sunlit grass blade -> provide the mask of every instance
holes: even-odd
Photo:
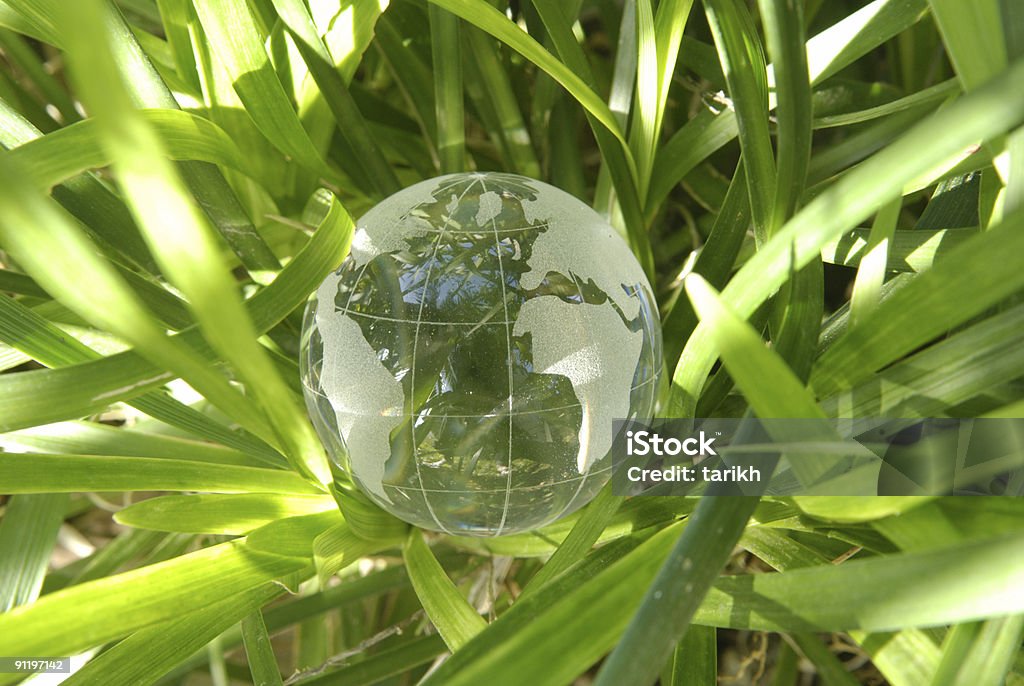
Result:
[[[729,87],[729,95],[736,117],[740,146],[742,151],[752,214],[759,244],[765,242],[770,235],[776,180],[776,171],[768,124],[768,86],[764,53],[748,10],[736,0],[704,0],[705,10]]]
[[[117,400],[136,397],[165,384],[174,377],[131,349],[96,361],[52,370],[29,371],[0,377],[0,429],[5,431],[83,416],[99,410]],[[353,227],[352,220],[332,196],[329,210],[311,239],[270,285],[254,294],[245,304],[257,331],[265,332],[302,304],[329,271],[337,267],[347,253]],[[189,347],[213,358],[214,355],[196,328],[181,333],[181,340]],[[82,262],[75,269],[81,270]]]
[[[431,36],[431,49],[434,80],[438,154],[442,173],[451,173],[465,169],[465,130],[462,76],[462,65],[460,19],[432,3],[428,8]]]
[[[269,581],[286,578],[298,572],[311,571],[309,561],[256,552],[237,542],[229,542],[184,555],[169,561],[68,588],[40,599],[35,604],[0,615],[0,651],[16,655],[55,651],[70,655],[117,638],[139,629],[162,621],[180,617],[183,611],[198,610],[230,596],[265,586]],[[0,683],[10,683],[12,675],[0,676]],[[82,617],[91,617],[91,622],[77,621]]]
[[[96,255],[95,249],[60,210],[26,184],[27,175],[6,158],[0,166],[0,172],[5,178],[0,203],[4,208],[8,222],[16,222],[17,232],[10,223],[0,226],[0,236],[5,246],[17,255],[51,293],[57,294],[64,303],[102,328],[116,333],[140,347],[160,367],[180,369],[183,376],[204,390],[244,426],[262,431],[259,410],[230,386],[225,378],[195,355],[169,339],[109,264]],[[72,284],[61,277],[72,270],[91,275],[86,284]]]
[[[819,394],[829,394],[856,384],[876,369],[991,306],[1024,286],[1024,276],[1013,264],[999,259],[996,255],[1024,248],[1015,246],[1021,234],[1019,227],[1024,218],[1024,213],[1018,212],[1003,221],[1000,225],[967,241],[891,298],[881,302],[860,325],[852,328],[818,360],[811,384]],[[989,268],[979,273],[963,271],[962,264],[988,264]],[[956,309],[949,307],[949,296],[954,293],[965,300],[958,300]],[[908,301],[913,303],[912,310],[906,311]]]
[[[130,505],[116,513],[115,520],[124,525],[137,528],[179,532],[242,535],[281,518],[311,514],[332,510],[335,506],[334,501],[326,496],[291,496],[268,493],[221,495],[211,494],[161,496]]]
[[[252,674],[254,683],[263,686],[282,686],[282,681],[279,667],[275,657],[262,613],[257,609],[242,621],[242,632],[246,653]]]
[[[759,335],[730,309],[713,289],[697,273],[687,276],[684,285],[698,315],[708,330],[724,363],[759,417],[766,418],[825,417],[811,394],[777,355],[768,349]]]
[[[289,471],[179,460],[89,455],[62,455],[2,454],[0,458],[0,475],[6,493],[33,493],[62,492],[156,490],[239,492],[262,492],[307,495],[315,495],[320,491],[293,473]]]
[[[403,550],[406,566],[414,588],[427,613],[450,649],[455,652],[488,624],[470,604],[449,578],[425,542],[420,531],[412,530],[407,538]]]
[[[224,0],[215,6],[203,1],[194,5],[214,52],[231,76],[235,90],[261,132],[283,152],[310,169],[328,177],[332,176],[309,139],[284,91],[267,54],[255,20],[247,3],[241,0]]]
[[[92,660],[65,682],[71,686],[100,686],[111,683],[153,684],[169,670],[195,653],[233,624],[284,592],[281,584],[267,583],[204,607],[153,626],[141,629]]]
[[[164,160],[163,145],[131,105],[112,54],[90,48],[88,43],[68,36],[68,48],[80,93],[98,122],[100,140],[109,153],[128,202],[153,253],[165,273],[187,295],[205,336],[219,353],[230,362],[269,419],[270,426],[296,470],[324,484],[331,478],[319,441],[256,340],[255,331],[240,302],[237,290],[218,252],[212,232],[186,192],[175,170]],[[78,10],[67,13],[66,20],[102,32],[104,24],[103,10],[86,2]],[[165,207],[161,214],[147,211],[155,198]]]
[[[819,195],[782,228],[779,233],[744,265],[723,292],[723,297],[740,316],[748,316],[782,284],[793,269],[801,267],[819,255],[821,246],[854,226],[892,197],[893,190],[980,140],[991,139],[1020,124],[1024,117],[1024,89],[1015,91],[1024,86],[1024,62],[1018,62],[1001,76],[911,129],[897,141],[845,176],[833,186]],[[690,339],[676,368],[670,407],[679,416],[690,415],[714,358],[705,341],[706,334],[699,326]],[[1010,93],[1023,94],[1015,99]]]
[[[8,500],[3,517],[0,521],[0,614],[16,606],[30,604],[38,597],[54,546],[58,530],[63,522],[68,503],[67,496],[60,494],[17,495]]]
[[[333,59],[321,38],[307,8],[298,0],[274,0],[274,7],[290,33],[315,82],[334,116],[338,129],[356,155],[354,163],[363,167],[374,188],[383,196],[396,192],[400,188],[397,178],[370,132],[342,76],[335,67]]]

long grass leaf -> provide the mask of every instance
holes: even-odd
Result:
[[[913,128],[898,140],[819,195],[799,212],[737,274],[723,292],[723,297],[740,316],[748,316],[782,284],[793,269],[801,267],[819,255],[822,246],[851,228],[892,197],[893,190],[956,155],[979,140],[991,139],[1020,124],[1024,118],[1024,62],[1018,62],[1004,74]],[[705,333],[698,327],[680,358],[674,377],[670,409],[677,417],[691,414],[714,357],[706,347]]]
[[[422,532],[413,529],[407,538],[403,550],[408,572],[414,588],[427,613],[450,649],[455,652],[486,626],[486,622],[468,602],[448,577],[424,541]]]

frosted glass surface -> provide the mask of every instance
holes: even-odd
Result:
[[[319,288],[306,309],[300,363],[307,404],[317,430],[332,458],[370,498],[397,517],[425,528],[459,534],[500,535],[539,527],[586,504],[609,479],[613,418],[651,417],[660,369],[660,334],[647,279],[626,244],[595,211],[566,192],[526,177],[497,173],[463,173],[428,180],[397,193],[373,208],[357,224],[349,257]]]

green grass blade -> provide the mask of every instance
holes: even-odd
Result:
[[[180,616],[183,611],[198,610],[227,597],[264,586],[267,582],[310,569],[308,561],[256,552],[237,542],[229,542],[185,555],[172,560],[75,586],[42,598],[33,605],[0,615],[0,651],[13,655],[36,655],[48,652],[72,654],[123,636],[137,629]],[[76,620],[83,615],[92,618],[87,624]],[[0,678],[0,683],[10,683],[10,679]]]
[[[620,641],[604,662],[595,681],[595,686],[608,686],[632,681],[649,682],[654,680],[689,626],[703,598],[728,560],[758,502],[758,497],[712,497],[702,499],[651,584],[647,587],[643,600]]]
[[[245,466],[255,466],[252,458],[242,451],[229,448],[205,441],[164,435],[121,427],[114,427],[94,422],[83,421],[56,423],[9,433],[0,434],[0,447],[9,452],[29,452],[134,456],[179,459]],[[285,465],[282,459],[279,466]]]
[[[1018,306],[983,321],[892,365],[848,389],[822,400],[821,405],[829,416],[880,416],[927,417],[940,414],[947,408],[958,405],[996,388],[1007,379],[1015,378],[1024,358],[1019,331],[1024,324],[1024,310]]]
[[[998,256],[1024,249],[1024,239],[1019,228],[1024,218],[1024,212],[1017,212],[989,231],[976,236],[959,247],[928,271],[921,274],[903,290],[880,303],[860,326],[852,327],[821,356],[816,365],[811,384],[820,396],[857,384],[873,371],[993,305],[1024,286],[1024,277],[1014,265]],[[988,268],[982,271],[964,270],[964,264],[987,264]],[[949,298],[956,293],[956,307],[952,307]],[[911,311],[906,311],[907,303],[913,303]]]
[[[349,91],[347,84],[335,66],[333,58],[322,40],[307,8],[298,0],[273,0],[275,9],[287,28],[322,95],[333,115],[339,130],[355,153],[354,164],[363,167],[372,185],[380,195],[387,196],[400,189],[400,184],[376,142]]]
[[[414,588],[428,615],[450,650],[456,651],[487,626],[486,622],[469,603],[448,577],[427,545],[420,530],[413,529],[408,535],[403,550],[406,566]]]
[[[155,625],[141,629],[93,659],[64,683],[74,686],[101,686],[112,683],[150,684],[207,644],[240,619],[258,611],[259,606],[270,602],[285,591],[279,583],[268,583],[216,602],[211,605]]]
[[[998,0],[977,0],[967,3],[945,0],[928,0],[932,13],[941,32],[946,49],[965,90],[971,90],[992,78],[1006,68],[1007,62],[1006,44],[1002,37],[1002,18]]]
[[[504,67],[491,43],[491,39],[483,32],[475,28],[468,28],[464,33],[470,51],[465,57],[473,60],[479,73],[481,84],[494,111],[502,148],[507,151],[507,166],[514,171],[530,177],[540,176],[540,168],[529,133],[510,81]]]
[[[336,507],[333,500],[325,496],[293,496],[264,493],[229,495],[173,495],[151,498],[124,508],[115,514],[115,520],[123,525],[137,528],[172,532],[244,535],[255,529],[282,518],[312,514],[332,510]]]
[[[102,145],[108,150],[119,181],[150,248],[165,274],[186,294],[206,339],[233,367],[265,413],[273,432],[293,466],[301,473],[322,484],[332,480],[326,459],[309,423],[256,340],[255,329],[241,304],[236,288],[221,258],[212,232],[184,189],[173,167],[163,160],[163,146],[144,120],[133,110],[112,53],[90,47],[92,41],[68,36],[68,48],[80,94],[97,119]],[[242,44],[233,46],[234,68],[246,65],[255,69],[270,62],[247,62],[253,55],[242,56],[248,27],[240,9],[234,7],[233,20],[241,24],[232,27]],[[66,15],[66,20],[79,27],[91,26],[99,34],[104,24],[103,11],[86,3]],[[148,211],[154,201],[162,205],[161,213]],[[288,111],[301,131],[297,118],[288,105]],[[254,92],[263,93],[263,85]]]
[[[705,0],[705,10],[728,84],[730,98],[735,111],[741,150],[743,157],[752,214],[759,244],[763,243],[770,235],[777,175],[768,126],[768,86],[764,54],[751,17],[745,6],[734,0]]]
[[[553,56],[531,37],[497,10],[482,0],[430,0],[433,2],[493,36],[521,54],[563,86],[589,112],[618,139],[624,149],[628,149],[628,144],[610,109],[590,87],[572,70]]]
[[[317,489],[289,471],[180,460],[88,455],[24,454],[1,454],[0,459],[0,474],[6,493],[24,493],[159,490],[197,490],[227,492],[262,492],[303,495],[317,495]]]
[[[333,176],[309,139],[274,70],[264,46],[256,21],[245,0],[225,0],[215,4],[196,2],[195,7],[211,47],[230,75],[233,87],[260,131],[282,152],[309,169],[328,178]]]
[[[690,274],[685,281],[686,290],[702,323],[707,329],[725,365],[759,417],[765,418],[826,417],[813,396],[778,356],[766,347],[765,343],[752,327],[737,316],[706,281],[696,274]]]
[[[723,299],[741,316],[748,316],[784,282],[793,269],[801,267],[819,255],[822,246],[856,225],[892,197],[892,191],[982,139],[989,140],[1019,125],[1024,117],[1024,62],[1018,62],[1001,76],[911,129],[897,141],[848,174],[813,200],[782,228],[779,233],[744,265],[723,292]],[[707,349],[706,334],[699,326],[684,350],[674,376],[669,410],[676,416],[689,416],[715,356]]]
[[[715,628],[691,625],[677,645],[661,677],[661,683],[665,686],[702,686],[716,681],[718,672],[717,657],[717,633]]]
[[[902,197],[884,206],[876,217],[869,233],[863,256],[859,261],[859,265],[850,302],[851,326],[857,326],[879,303],[882,286],[885,280],[889,246],[896,229],[896,225],[902,205]]]
[[[587,507],[567,536],[540,570],[528,582],[519,598],[533,592],[584,557],[596,542],[609,524],[622,503],[621,498],[612,493],[610,482]]]
[[[262,686],[282,686],[283,682],[262,613],[258,609],[243,620],[241,626],[245,649],[253,679],[253,683]]]
[[[63,128],[14,148],[10,153],[12,158],[29,167],[33,182],[42,188],[49,189],[89,170],[108,166],[111,162],[109,150],[105,149],[98,137],[100,126],[96,120],[90,119]],[[244,172],[248,166],[242,153],[225,132],[209,120],[178,110],[145,110],[140,113],[164,144],[168,157],[177,160],[200,160],[228,166]]]
[[[163,385],[174,377],[133,351],[126,351],[96,361],[65,368],[24,372],[0,376],[0,430],[5,431],[88,415],[102,409],[116,400],[132,398]],[[328,273],[337,267],[347,253],[353,226],[351,219],[333,197],[329,210],[311,239],[270,285],[254,294],[245,304],[258,332],[265,332],[302,304]],[[182,342],[212,359],[214,354],[194,327],[180,334]]]
[[[178,369],[195,387],[203,389],[209,397],[244,426],[262,431],[259,409],[232,388],[224,377],[195,355],[165,336],[163,331],[111,266],[96,254],[95,248],[60,210],[25,183],[28,174],[21,173],[7,156],[0,165],[3,178],[0,203],[7,219],[0,228],[0,239],[50,292],[58,295],[64,304],[102,328],[115,333],[139,347],[160,367]],[[84,282],[71,283],[64,277],[67,273],[90,274]]]
[[[3,517],[0,521],[0,613],[4,613],[17,606],[31,604],[39,595],[59,528],[63,522],[68,503],[67,495],[59,494],[17,495],[8,500]]]
[[[431,36],[431,47],[437,128],[437,146],[442,174],[465,170],[465,133],[460,20],[456,16],[432,3],[428,8]]]
[[[758,0],[767,40],[768,53],[773,63],[774,88],[777,102],[777,185],[773,204],[772,231],[781,226],[794,212],[804,189],[811,150],[811,128],[812,114],[811,91],[806,54],[802,3],[784,3],[767,0]]]

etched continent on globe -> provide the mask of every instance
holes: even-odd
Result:
[[[587,503],[610,477],[613,418],[651,417],[661,364],[660,333],[647,279],[625,243],[596,212],[569,194],[539,181],[503,173],[462,173],[426,180],[395,194],[369,211],[357,224],[348,260],[323,282],[307,308],[300,361],[307,403],[314,423],[331,456],[375,502],[398,517],[425,528],[460,534],[499,535],[540,527]]]

